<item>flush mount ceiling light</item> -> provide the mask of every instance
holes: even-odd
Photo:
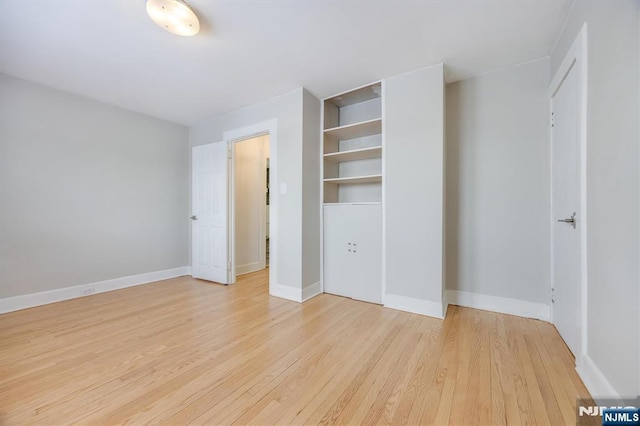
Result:
[[[198,18],[190,6],[181,0],[147,0],[146,9],[149,16],[157,25],[174,34],[182,36],[192,36],[198,33],[200,27]]]

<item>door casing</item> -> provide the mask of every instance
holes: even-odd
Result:
[[[270,165],[269,172],[270,190],[269,216],[270,220],[269,225],[269,283],[270,295],[274,285],[276,285],[278,253],[278,234],[277,230],[278,226],[278,198],[277,193],[272,189],[278,187],[277,170],[277,119],[273,119],[225,132],[222,138],[226,141],[229,150],[233,153],[233,143],[259,136],[269,134]],[[236,279],[235,268],[236,270],[235,247],[235,222],[234,218],[235,206],[235,197],[229,197],[229,244],[228,251],[231,264],[230,283],[235,283]],[[229,172],[230,180],[230,194],[233,194],[233,180],[234,172],[233,168],[234,160],[233,157],[230,162],[230,168]]]

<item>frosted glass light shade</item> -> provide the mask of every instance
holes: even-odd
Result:
[[[146,9],[149,16],[156,24],[171,33],[182,36],[193,36],[199,32],[200,26],[198,18],[192,9],[183,0],[147,0]]]

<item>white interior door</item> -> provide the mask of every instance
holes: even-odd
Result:
[[[581,242],[580,231],[581,219],[578,215],[580,204],[580,160],[578,132],[579,99],[577,69],[573,66],[552,99],[552,129],[551,133],[552,167],[552,208],[553,232],[553,321],[560,334],[574,355],[578,354],[580,343],[580,305],[581,301],[580,286],[580,264]]]
[[[192,154],[192,277],[199,278],[225,284],[229,284],[228,215],[228,166],[227,145],[224,141],[200,146],[193,147]]]

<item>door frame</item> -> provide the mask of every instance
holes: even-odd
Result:
[[[578,307],[580,320],[579,347],[578,353],[574,354],[577,368],[581,369],[583,365],[583,358],[587,351],[587,298],[588,294],[587,257],[587,166],[587,97],[588,89],[587,70],[588,66],[587,47],[587,24],[585,23],[577,35],[572,45],[555,74],[549,87],[549,116],[551,117],[554,96],[561,86],[565,78],[573,68],[577,72],[578,86],[578,123],[579,183],[580,187],[578,213],[580,240],[580,269],[579,273],[580,297]],[[550,190],[550,205],[551,249],[550,276],[551,289],[555,289],[554,276],[554,244],[555,238],[554,225],[556,219],[553,215],[553,156],[552,152],[553,136],[551,122],[549,126]],[[554,316],[554,306],[551,302],[550,318],[553,323]]]
[[[227,148],[230,153],[229,178],[229,209],[228,213],[229,221],[229,228],[228,249],[231,266],[228,283],[232,284],[236,282],[235,229],[235,154],[234,143],[259,136],[269,135],[270,166],[269,171],[269,184],[271,189],[278,187],[277,174],[277,119],[272,119],[228,131],[223,132],[223,139],[227,144]],[[277,215],[278,197],[270,189],[269,218],[269,291],[271,295],[272,285],[276,284],[277,261],[278,257],[277,248],[278,235],[277,230]]]
[[[229,174],[230,178],[229,185],[229,213],[230,221],[229,225],[230,233],[233,237],[229,245],[231,254],[233,252],[233,259],[230,259],[232,267],[229,274],[231,282],[235,282],[237,278],[236,249],[235,239],[236,235],[236,183],[236,164],[238,144],[256,138],[270,135],[266,132],[248,138],[236,139],[229,143],[228,150],[230,153],[230,159]],[[260,259],[260,270],[266,268],[266,236],[268,233],[266,222],[267,211],[264,207],[266,206],[266,191],[263,195],[263,209],[259,212],[260,218]],[[264,173],[265,170],[261,169],[261,179],[265,180],[260,182],[261,188],[265,188],[266,180]]]

